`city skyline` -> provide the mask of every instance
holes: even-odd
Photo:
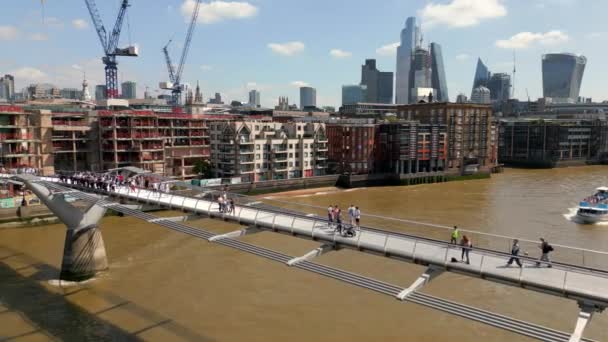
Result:
[[[541,57],[545,53],[569,52],[586,55],[589,61],[580,94],[598,100],[608,99],[600,84],[607,72],[600,67],[604,51],[601,42],[608,39],[608,35],[599,24],[608,4],[593,0],[585,2],[570,0],[501,1],[497,0],[471,1],[451,0],[421,1],[407,3],[387,2],[369,10],[361,0],[347,7],[326,3],[322,11],[313,3],[284,5],[274,1],[228,2],[228,11],[219,11],[210,3],[204,3],[200,26],[192,46],[191,59],[185,70],[184,80],[193,86],[200,79],[203,93],[206,98],[219,91],[226,100],[246,100],[249,90],[256,89],[264,93],[261,105],[272,108],[280,95],[297,99],[300,86],[309,85],[317,89],[319,106],[329,105],[338,106],[341,101],[341,85],[357,83],[360,60],[376,58],[379,70],[395,72],[396,43],[407,17],[416,16],[422,24],[425,42],[438,42],[442,47],[449,92],[453,100],[458,93],[469,93],[477,57],[481,57],[493,71],[512,73],[514,49],[517,55],[517,74],[515,80],[515,97],[525,99],[527,89],[532,99],[542,97]],[[51,83],[61,88],[79,88],[85,71],[92,93],[95,85],[103,83],[103,67],[100,60],[101,50],[84,3],[73,6],[47,0],[45,4],[44,24],[39,2],[33,2],[3,10],[0,38],[4,44],[14,48],[6,49],[0,61],[0,74],[14,74],[17,92],[32,82]],[[180,38],[185,31],[190,1],[174,0],[141,6],[139,0],[133,0],[130,10],[130,33],[126,28],[120,46],[127,45],[130,41],[140,47],[141,55],[136,59],[119,61],[119,82],[130,80],[137,82],[139,95],[147,85],[155,97],[158,82],[167,78],[160,49],[172,35]],[[315,14],[320,20],[347,20],[335,17],[337,10],[344,12],[340,17],[370,17],[373,29],[344,32],[335,29],[319,38],[319,29],[302,30],[297,23],[306,19],[293,18],[292,12]],[[115,4],[98,3],[106,28],[112,27],[116,11]],[[452,15],[459,6],[467,6],[466,15]],[[158,32],[158,26],[167,26],[168,30]],[[543,15],[544,22],[534,20],[538,15]],[[585,16],[585,24],[571,18],[581,18]],[[180,43],[177,38],[173,49],[179,49]],[[278,25],[287,27],[276,33]],[[150,22],[149,16],[159,19]],[[244,50],[248,51],[245,62]]]

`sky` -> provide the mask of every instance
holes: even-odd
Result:
[[[470,95],[477,58],[481,57],[491,71],[512,73],[514,53],[516,57],[515,96],[523,100],[542,97],[541,55],[545,53],[568,52],[586,55],[588,61],[580,95],[599,101],[608,99],[603,81],[608,78],[605,57],[608,53],[608,29],[604,25],[608,4],[606,0],[280,0],[208,1],[204,0],[182,80],[193,85],[200,83],[205,99],[220,91],[224,100],[247,101],[250,88],[260,90],[262,106],[275,106],[279,96],[288,96],[291,103],[299,103],[299,86],[308,85],[317,88],[317,106],[339,106],[341,101],[341,85],[360,83],[360,68],[366,58],[375,58],[380,71],[395,71],[395,50],[407,17],[416,16],[421,23],[425,43],[436,42],[442,46],[450,99],[454,100],[459,93]],[[0,15],[0,74],[15,74],[17,90],[32,83],[47,82],[58,86],[79,88],[84,72],[91,86],[104,83],[101,45],[93,26],[84,0],[3,0],[12,6],[4,5]],[[146,86],[152,95],[162,94],[157,84],[169,78],[161,48],[171,39],[170,52],[175,63],[179,60],[194,0],[130,0],[130,6],[119,46],[138,45],[141,56],[119,58],[119,81],[136,81],[140,98]],[[121,0],[95,0],[107,31],[111,32]]]

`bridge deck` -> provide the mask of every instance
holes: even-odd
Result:
[[[327,221],[320,218],[236,205],[234,214],[219,213],[219,205],[214,201],[174,194],[167,194],[140,189],[133,192],[124,186],[111,193],[104,193],[142,203],[154,204],[217,218],[246,225],[254,225],[258,227],[334,244],[338,247],[345,247],[427,265],[439,266],[447,270],[525,288],[596,304],[602,307],[608,306],[608,276],[605,272],[572,265],[554,264],[552,268],[535,266],[535,259],[520,257],[525,267],[505,267],[510,255],[496,251],[473,249],[470,253],[470,264],[459,262],[452,262],[452,257],[460,261],[461,253],[460,247],[436,240],[428,239],[369,228],[362,228],[355,237],[344,237],[336,233],[334,228],[328,226]],[[57,182],[57,178],[41,178],[46,181]],[[93,193],[94,189],[82,189]]]

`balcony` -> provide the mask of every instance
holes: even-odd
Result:
[[[255,162],[253,156],[248,156],[246,157],[242,156],[239,158],[239,162],[242,164],[250,164]]]
[[[238,150],[240,154],[253,154],[254,152],[253,145],[249,145],[251,146],[240,146],[239,150]]]
[[[245,145],[252,144],[255,142],[253,140],[248,137],[250,136],[244,136],[242,135],[237,138],[237,143],[241,145]]]

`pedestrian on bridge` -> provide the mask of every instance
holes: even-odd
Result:
[[[331,227],[333,223],[334,211],[334,209],[332,205],[329,205],[328,210],[327,208],[328,216],[328,227],[332,228]]]
[[[358,206],[356,207],[355,208],[355,212],[354,210],[355,216],[355,220],[356,228],[359,229],[360,229],[360,224],[361,212]]]
[[[341,210],[338,205],[335,205],[334,208],[334,216],[333,214],[336,224],[336,231],[340,234],[342,234],[342,223]]]
[[[554,249],[544,238],[540,238],[541,243],[538,248],[540,248],[542,253],[540,259],[536,262],[537,267],[540,267],[543,261],[547,263],[547,267],[551,268],[552,266],[551,262],[549,258],[549,253],[550,253],[555,250]]]
[[[454,226],[451,234],[451,238],[450,243],[453,244],[457,244],[460,237],[460,232],[457,226]]]
[[[466,264],[470,264],[469,253],[472,248],[472,241],[465,235],[463,235],[461,242],[462,250],[461,257],[461,261],[464,261],[465,255],[466,257]]]
[[[520,252],[520,248],[518,239],[514,239],[511,251],[511,257],[508,262],[506,266],[509,267],[511,266],[514,261],[521,269],[522,265],[522,264],[518,256]]]

